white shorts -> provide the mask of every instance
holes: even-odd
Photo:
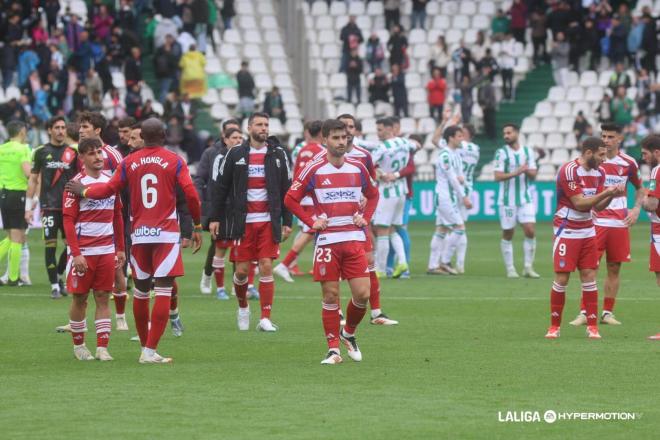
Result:
[[[398,226],[403,225],[403,218],[405,203],[405,194],[398,197],[384,198],[380,198],[372,220],[373,224],[377,226],[384,226],[388,227],[393,225]]]
[[[463,218],[463,223],[466,223],[469,217],[469,211],[462,202],[459,206],[459,210],[462,220]]]
[[[536,212],[534,204],[528,203],[518,207],[510,207],[499,205],[498,210],[502,230],[509,230],[514,229],[517,224],[532,223],[536,223]]]
[[[462,225],[464,224],[464,220],[459,207],[456,203],[454,203],[449,200],[438,200],[438,204],[436,208],[436,226],[451,226]]]

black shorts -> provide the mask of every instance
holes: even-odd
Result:
[[[65,236],[63,225],[63,219],[62,212],[58,210],[44,210],[41,215],[41,219],[43,230],[43,236],[44,240],[57,240],[59,230],[61,232],[61,236],[64,240]]]
[[[3,229],[7,230],[12,229],[27,229],[27,223],[25,220],[25,205],[26,191],[8,190],[2,190],[0,193],[0,210],[2,218]]]

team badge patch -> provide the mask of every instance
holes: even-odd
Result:
[[[566,265],[566,261],[564,259],[560,259],[559,262],[559,266],[560,268],[564,268]]]

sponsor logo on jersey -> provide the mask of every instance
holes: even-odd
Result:
[[[614,186],[621,183],[625,183],[627,179],[625,178],[627,177],[619,175],[620,176],[608,175],[606,176],[605,181],[605,186]],[[621,169],[619,169],[618,172],[621,173]]]
[[[67,169],[67,170],[71,168],[71,164],[69,163],[58,161],[51,161],[53,162],[48,162],[45,167],[49,169]]]
[[[162,229],[162,228],[151,227],[145,226],[144,225],[138,228],[137,228],[133,231],[133,235],[136,237],[155,237],[160,236]]]
[[[263,177],[265,174],[265,166],[263,165],[249,165],[248,168],[248,177]]]
[[[336,190],[331,190],[323,192],[323,201],[327,202],[338,201],[355,201],[357,198],[356,191],[348,189],[340,189]]]
[[[590,188],[584,188],[583,191],[583,195],[587,197],[591,197],[595,196],[597,192],[596,189]]]
[[[114,196],[106,199],[95,200],[93,199],[85,199],[83,203],[84,209],[89,210],[95,210],[114,209],[115,200]]]

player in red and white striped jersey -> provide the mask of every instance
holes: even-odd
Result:
[[[553,254],[555,275],[551,293],[551,324],[545,338],[554,339],[559,337],[561,318],[565,301],[565,293],[571,272],[579,269],[582,286],[582,297],[587,313],[587,334],[589,338],[600,339],[597,323],[597,287],[595,279],[599,261],[596,244],[596,234],[592,218],[592,210],[600,211],[606,207],[612,199],[625,191],[625,186],[620,184],[604,189],[605,173],[599,166],[605,158],[606,152],[605,145],[601,139],[590,137],[583,141],[581,157],[566,164],[559,169],[556,182],[557,190],[557,206],[553,222],[554,232]]]
[[[604,286],[604,297],[601,323],[615,325],[621,324],[613,315],[615,301],[618,293],[621,264],[630,261],[630,242],[629,229],[638,219],[644,194],[639,168],[634,158],[618,151],[623,139],[622,128],[616,124],[608,123],[601,125],[601,138],[604,142],[607,149],[606,159],[601,166],[605,172],[605,188],[621,184],[630,184],[636,189],[635,200],[635,206],[629,210],[627,204],[627,193],[613,199],[607,208],[600,212],[594,212],[594,222],[596,230],[599,259],[606,253],[607,271]],[[582,303],[580,315],[570,324],[577,325],[586,325],[586,313]]]
[[[645,163],[649,165],[652,169],[650,179],[648,193],[643,200],[643,209],[648,212],[649,218],[651,222],[651,236],[649,266],[649,270],[655,273],[657,285],[660,287],[660,164],[660,136],[656,135],[650,135],[642,140],[642,157]],[[649,337],[650,340],[660,340],[660,332]]]
[[[107,183],[86,187],[78,183],[69,183],[67,190],[94,199],[105,198],[128,185],[132,223],[132,244],[130,261],[135,282],[133,311],[137,329],[143,349],[139,363],[170,363],[173,359],[163,357],[156,353],[156,348],[168,321],[174,278],[184,275],[180,249],[180,233],[177,219],[175,191],[177,183],[184,193],[195,227],[193,234],[193,251],[197,252],[201,245],[200,202],[186,164],[179,156],[161,146],[165,139],[163,123],[159,119],[151,118],[143,122],[141,134],[145,144],[143,148],[135,152],[121,162],[120,168]],[[153,277],[155,281],[155,302],[152,314],[149,320],[149,293]]]
[[[369,271],[364,245],[366,238],[365,232],[378,203],[378,191],[373,180],[362,163],[354,159],[345,157],[348,143],[345,123],[337,120],[326,120],[323,124],[322,133],[327,150],[327,154],[310,163],[296,178],[285,198],[285,206],[312,229],[318,231],[314,256],[314,279],[321,282],[323,298],[322,319],[329,350],[321,364],[336,364],[342,362],[339,349],[340,339],[347,348],[349,356],[356,361],[363,359],[354,336],[356,328],[364,316],[369,295]],[[346,324],[341,331],[338,309],[340,279],[348,280],[352,294],[352,300],[347,307]],[[314,217],[300,207],[300,201],[309,194],[314,202]],[[361,200],[366,197],[366,205],[362,211]]]
[[[305,167],[309,163],[314,160],[317,155],[325,150],[322,144],[321,135],[322,121],[316,120],[305,123],[306,140],[306,144],[298,153],[295,159],[293,178],[295,179]],[[301,253],[308,243],[312,241],[315,232],[301,221],[300,223],[301,229],[285,258],[273,269],[273,273],[278,275],[288,282],[294,281],[291,277],[294,266],[297,268],[297,257]],[[306,197],[301,200],[301,205],[309,214],[313,213],[313,203],[310,197]],[[297,275],[303,275],[297,270],[292,274]]]
[[[96,200],[81,197],[67,191],[63,204],[63,226],[68,239],[69,261],[67,267],[67,289],[73,296],[69,317],[74,346],[74,356],[80,360],[90,360],[94,358],[84,344],[84,333],[86,329],[86,307],[89,290],[93,291],[96,305],[95,322],[97,341],[96,358],[103,361],[109,361],[113,359],[107,350],[111,326],[109,303],[109,296],[113,289],[115,268],[123,265],[125,260],[122,209],[120,197],[117,192],[104,199]],[[84,169],[73,178],[85,185],[109,182],[110,175],[102,171],[103,167],[102,141],[90,137],[79,143],[79,153]]]

